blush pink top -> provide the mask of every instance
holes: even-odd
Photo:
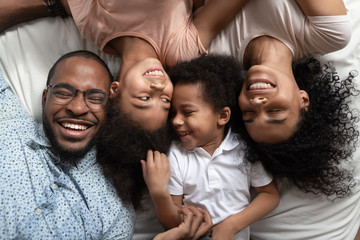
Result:
[[[132,36],[141,38],[150,43],[155,50],[160,61],[167,66],[171,66],[180,61],[191,59],[207,53],[200,41],[197,30],[193,24],[192,5],[192,0],[138,0],[134,1],[130,0],[68,0],[72,15],[77,26],[83,37],[91,41],[98,46],[100,50],[108,53],[117,54],[117,52],[109,46],[108,42],[115,38],[125,36]]]

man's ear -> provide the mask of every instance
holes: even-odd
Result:
[[[300,90],[301,104],[301,108],[304,108],[307,112],[310,104],[310,102],[309,97],[307,92],[303,90]]]
[[[47,97],[48,90],[46,89],[44,89],[42,95],[42,109],[44,109]]]
[[[117,97],[119,93],[118,94],[119,86],[119,82],[117,81],[113,81],[111,84],[110,89],[109,98],[113,98]]]
[[[218,123],[219,126],[223,126],[225,125],[229,122],[231,114],[231,111],[229,107],[224,107],[220,112],[219,116]]]

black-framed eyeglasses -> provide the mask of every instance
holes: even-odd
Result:
[[[47,88],[49,91],[55,102],[62,105],[66,105],[68,104],[74,99],[78,92],[82,93],[84,97],[84,101],[87,107],[94,111],[101,110],[106,105],[108,97],[106,93],[103,91],[99,89],[92,89],[85,91],[78,89],[77,89],[71,85],[66,83],[57,83],[53,85],[48,85]]]

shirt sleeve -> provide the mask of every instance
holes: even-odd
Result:
[[[270,183],[273,179],[272,175],[266,171],[261,163],[261,162],[258,161],[252,164],[251,165],[251,186],[255,187],[259,187],[264,186]]]
[[[178,161],[182,159],[181,153],[176,145],[173,143],[170,148],[168,155],[168,158],[170,163],[171,173],[170,180],[168,185],[169,191],[171,195],[183,195],[183,180],[180,167],[181,167],[181,165]]]
[[[9,85],[2,76],[1,70],[0,72],[0,122],[9,121],[13,119],[31,118],[30,114],[27,112],[16,95],[14,94]]]
[[[310,52],[317,48],[317,53],[323,55],[335,51],[339,50],[345,47],[349,42],[351,38],[352,32],[352,28],[350,18],[348,15],[339,15],[337,16],[307,16],[308,26],[305,30],[305,42],[307,42],[306,46],[313,48],[313,49],[306,49],[308,50],[304,52]]]

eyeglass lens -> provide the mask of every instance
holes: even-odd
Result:
[[[75,89],[72,85],[64,83],[55,83],[57,84],[47,86],[51,88],[51,93],[54,98],[54,100],[60,104],[61,104],[65,105],[69,103],[74,99],[78,92],[82,92],[84,96],[84,100],[87,106],[92,109],[97,110],[102,108],[106,105],[107,97],[106,93],[99,89],[91,89],[87,91],[84,91],[79,89]]]

